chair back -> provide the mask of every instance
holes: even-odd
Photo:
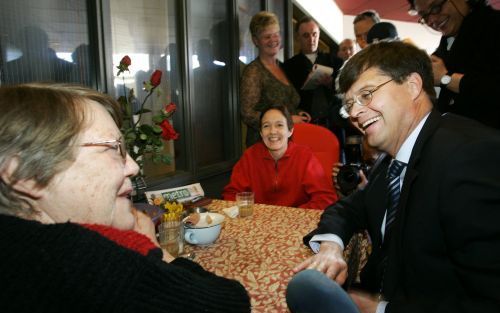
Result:
[[[310,147],[313,152],[323,166],[326,176],[330,178],[331,176],[333,164],[339,162],[340,154],[339,142],[336,136],[328,129],[322,126],[308,123],[294,124],[294,131],[292,139],[295,143]],[[332,179],[328,179],[329,182],[333,189]]]

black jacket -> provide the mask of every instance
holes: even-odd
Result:
[[[385,254],[388,258],[382,293],[389,302],[385,312],[500,312],[500,168],[497,164],[500,159],[500,132],[483,126],[475,121],[452,114],[441,115],[434,110],[425,123],[414,145],[405,174],[397,216],[390,239],[382,243],[381,227],[388,201],[386,175],[390,157],[373,170],[368,184],[365,188],[327,208],[321,218],[317,229],[304,238],[305,243],[315,234],[336,233],[346,244],[355,231],[367,229],[372,240],[372,252],[361,274],[361,283],[365,289],[376,293],[380,290],[383,267],[381,261]]]
[[[441,112],[452,112],[475,119],[489,126],[500,129],[500,98],[497,94],[500,82],[500,12],[487,6],[475,9],[465,18],[450,50],[446,51],[448,37],[442,37],[440,44],[434,54],[443,59],[447,70],[451,73],[460,73],[464,74],[459,87],[460,93],[455,93],[443,87],[438,100],[438,107]],[[453,105],[448,104],[453,100]]]

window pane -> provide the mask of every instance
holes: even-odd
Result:
[[[175,0],[156,1],[144,0],[110,0],[111,22],[111,33],[114,80],[114,85],[117,97],[129,93],[132,88],[135,96],[133,100],[133,110],[138,112],[148,93],[143,90],[143,82],[148,81],[155,70],[162,70],[161,84],[156,88],[155,93],[145,101],[144,108],[153,112],[144,114],[140,122],[151,124],[151,116],[158,113],[165,105],[172,102],[179,106],[171,122],[182,139],[184,135],[182,122],[184,110],[179,95],[179,73],[177,55]],[[161,177],[167,174],[171,174],[175,171],[185,169],[185,155],[181,138],[176,142],[171,141],[165,142],[164,154],[168,154],[173,157],[170,166],[163,163],[155,164],[148,158],[145,159],[145,174],[147,178]],[[125,72],[118,77],[116,67],[125,54],[131,58],[130,72]]]
[[[23,0],[0,2],[0,27],[2,31],[0,39],[0,84],[10,84],[40,81],[71,82],[79,83],[91,86],[95,83],[91,77],[96,75],[90,71],[89,48],[88,20],[85,0],[75,0],[71,1],[59,0],[41,0],[37,1]]]
[[[227,4],[227,0],[191,0],[188,6],[189,10],[187,23],[190,30],[189,44],[191,48],[189,57],[192,61],[192,94],[193,100],[191,113],[193,112],[192,120],[194,124],[194,135],[196,162],[198,168],[218,163],[229,159],[232,153],[231,148],[231,143],[233,139],[232,125],[231,121],[233,118],[229,116],[230,109],[229,96],[230,78],[229,63],[230,39]]]
[[[240,42],[239,57],[240,61],[244,63],[244,64],[248,64],[252,61],[257,57],[257,50],[255,46],[252,41],[251,35],[249,29],[250,21],[253,15],[254,15],[260,11],[260,1],[250,0],[237,0],[238,9],[239,31],[239,38]]]
[[[279,20],[282,40],[282,45],[284,44],[285,40],[285,21],[286,23],[285,14],[285,1],[279,0],[272,0],[268,2],[269,6],[269,10],[277,15]],[[284,51],[283,46],[278,55],[278,59],[281,61],[284,61]]]

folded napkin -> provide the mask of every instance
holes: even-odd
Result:
[[[224,207],[223,212],[228,216],[231,218],[236,218],[239,214],[239,210],[238,206],[231,206],[233,207],[225,208]]]

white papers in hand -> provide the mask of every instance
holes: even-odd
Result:
[[[317,88],[320,84],[320,83],[324,76],[331,76],[333,73],[333,68],[331,67],[325,66],[318,64],[314,64],[314,65],[305,82],[301,89],[304,90],[308,90]]]

